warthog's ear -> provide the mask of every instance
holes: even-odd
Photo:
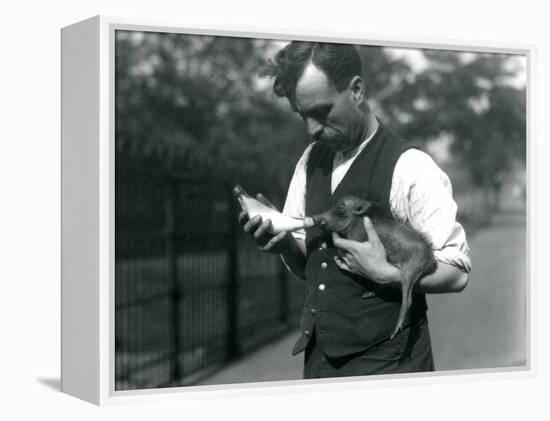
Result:
[[[370,201],[365,200],[361,200],[355,208],[353,212],[355,216],[365,216],[367,213],[372,204]]]

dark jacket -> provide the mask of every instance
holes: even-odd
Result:
[[[302,334],[293,349],[293,355],[305,349],[315,329],[316,339],[323,350],[329,357],[338,357],[362,351],[388,338],[396,325],[401,305],[401,294],[397,290],[381,287],[371,280],[340,270],[333,261],[336,251],[332,243],[332,237],[318,228],[311,228],[306,234],[307,259],[306,268],[306,297],[300,326]],[[386,217],[392,218],[389,200],[394,167],[401,154],[412,146],[380,125],[376,133],[353,163],[333,194],[331,194],[331,181],[333,153],[330,149],[318,143],[312,147],[307,166],[306,215],[314,215],[328,210],[338,198],[347,195],[355,195],[377,203]],[[423,320],[427,308],[424,294],[414,295],[412,307],[405,324]]]

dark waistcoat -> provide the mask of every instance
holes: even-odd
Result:
[[[316,339],[326,355],[333,357],[348,355],[365,350],[389,338],[396,324],[401,304],[401,294],[397,290],[381,287],[371,280],[340,270],[333,261],[336,251],[332,243],[332,237],[318,228],[311,228],[306,233],[307,258],[306,269],[306,297],[300,325],[302,334],[293,348],[293,355],[305,349],[315,330]],[[311,150],[307,166],[306,215],[314,215],[328,210],[338,198],[347,195],[355,195],[378,203],[385,217],[392,218],[389,200],[392,177],[395,165],[400,155],[412,146],[380,125],[375,135],[355,160],[332,195],[331,182],[333,151],[317,142]],[[424,294],[415,294],[411,311],[405,323],[410,324],[424,319],[427,307]]]

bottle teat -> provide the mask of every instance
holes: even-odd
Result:
[[[246,195],[246,192],[243,187],[239,185],[235,185],[233,188],[233,194],[235,197],[240,196],[238,195],[245,193]]]

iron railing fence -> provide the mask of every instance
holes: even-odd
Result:
[[[190,180],[186,176],[132,171],[116,171],[115,278],[115,389],[122,390],[190,385],[204,375],[296,327],[303,301],[304,287],[288,273],[278,257],[259,252],[251,241],[242,234],[237,222],[237,205],[231,194],[231,184],[206,180]]]

